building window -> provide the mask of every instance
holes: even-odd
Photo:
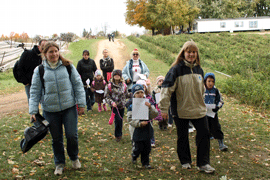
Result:
[[[258,22],[256,21],[249,21],[249,28],[257,28],[258,26]]]
[[[220,22],[220,28],[226,28],[226,22]]]
[[[235,22],[235,27],[243,27],[244,25],[243,21],[239,21]]]

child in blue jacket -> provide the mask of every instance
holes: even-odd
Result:
[[[224,139],[224,135],[221,129],[221,126],[218,119],[218,110],[222,107],[224,103],[220,93],[218,89],[214,86],[215,84],[215,75],[212,73],[206,73],[204,80],[206,89],[205,94],[205,102],[206,106],[207,104],[215,106],[215,108],[211,110],[214,112],[214,118],[213,116],[211,117],[207,112],[207,115],[209,126],[210,133],[214,136],[214,138],[218,140],[219,144],[219,149],[222,151],[226,151],[228,150],[228,146],[225,145],[223,141]]]
[[[127,113],[128,120],[130,125],[134,127],[135,129],[133,133],[133,143],[134,143],[132,151],[132,160],[133,164],[135,164],[137,159],[140,155],[141,153],[141,162],[143,167],[147,169],[151,168],[149,161],[149,155],[151,151],[151,141],[150,141],[152,137],[154,132],[153,131],[152,124],[149,122],[159,114],[155,106],[151,105],[151,104],[150,100],[149,102],[145,102],[145,105],[149,107],[149,121],[148,120],[136,119],[132,119],[132,111],[133,107],[131,103],[128,108]],[[132,93],[134,98],[145,98],[144,90],[143,86],[139,84],[135,84],[132,88]]]

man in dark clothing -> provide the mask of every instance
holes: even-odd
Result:
[[[47,41],[46,39],[41,39],[38,46],[36,45],[35,44],[32,50],[24,50],[24,51],[21,56],[19,61],[18,68],[19,74],[22,81],[25,86],[26,96],[27,94],[28,102],[29,102],[30,95],[30,91],[31,83],[33,72],[36,67],[42,63],[41,53]]]
[[[89,52],[88,50],[84,50],[83,53],[83,59],[80,60],[77,65],[77,70],[79,73],[81,77],[84,87],[86,95],[87,110],[90,111],[92,110],[92,106],[94,105],[95,101],[93,92],[91,92],[90,87],[90,86],[92,83],[94,76],[94,74],[97,69],[96,65],[94,60],[89,58]],[[87,82],[88,80],[88,84]]]

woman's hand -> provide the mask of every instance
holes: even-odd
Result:
[[[78,107],[78,115],[80,115],[84,114],[84,112],[85,108],[83,107]]]
[[[34,113],[32,116],[31,114],[30,121],[31,123],[36,122],[36,117]]]
[[[168,119],[168,113],[161,113],[162,118],[164,119]]]

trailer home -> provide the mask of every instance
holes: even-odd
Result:
[[[194,22],[193,27],[193,31],[196,32],[202,33],[207,32],[221,32],[226,31],[230,32],[239,31],[245,31],[266,30],[270,30],[270,17],[266,16],[262,16],[264,17],[249,17],[245,18],[225,19],[196,19]]]

